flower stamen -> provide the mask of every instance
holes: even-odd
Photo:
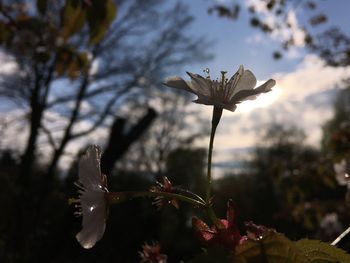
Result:
[[[210,69],[208,68],[206,68],[202,71],[206,74],[206,78],[209,79],[210,79]]]

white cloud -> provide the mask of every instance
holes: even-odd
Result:
[[[264,40],[265,36],[260,33],[256,33],[256,34],[250,36],[245,39],[245,42],[249,44],[256,44],[267,43]]]
[[[13,57],[10,56],[6,54],[2,51],[0,51],[0,59],[1,65],[0,70],[0,74],[11,74],[18,70],[18,68],[17,64],[13,58]]]
[[[291,33],[293,37],[294,41],[294,44],[298,47],[303,47],[305,44],[305,33],[301,28],[299,25],[298,20],[296,14],[294,10],[289,10],[288,14],[287,15],[287,21],[290,27]],[[287,30],[287,28],[284,28],[284,30]]]
[[[220,4],[226,4],[232,2],[232,0],[216,0],[214,1]]]
[[[321,92],[333,88],[341,83],[344,78],[350,77],[350,66],[346,67],[332,67],[325,64],[321,59],[314,55],[307,55],[295,71],[287,74],[283,73],[274,76],[281,91],[281,96],[283,100],[297,100],[299,101],[312,94]]]
[[[247,0],[243,2],[247,5],[245,6],[251,7],[249,6],[254,6],[256,12],[261,13],[267,13],[268,11],[267,7],[266,6],[266,2],[259,0]]]
[[[299,49],[305,47],[305,33],[299,23],[296,11],[291,7],[287,14],[286,18],[282,16],[281,17],[277,16],[267,8],[265,1],[257,0],[248,0],[244,2],[248,7],[253,6],[255,9],[255,11],[266,24],[273,29],[272,33],[268,34],[274,41],[279,42],[287,42],[292,39],[293,40],[293,44],[290,51],[286,52],[286,57],[289,59],[293,59],[301,57]],[[260,43],[261,37],[255,35],[246,39],[246,43]]]
[[[7,149],[11,149],[19,154],[24,151],[25,141],[27,136],[28,130],[26,126],[26,113],[20,110],[14,110],[10,112],[0,112],[0,150]]]
[[[300,58],[303,56],[303,52],[301,52],[301,49],[297,47],[291,47],[286,51],[285,50],[284,55],[287,59],[292,60]]]

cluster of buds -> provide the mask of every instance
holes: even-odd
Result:
[[[150,191],[156,193],[176,193],[176,191],[169,179],[167,177],[163,176],[162,178],[162,182],[157,181],[156,184],[158,185],[151,187]],[[177,200],[176,199],[172,199],[162,196],[157,196],[154,201],[153,204],[157,206],[158,210],[169,204],[173,206],[178,209],[179,209],[179,204]]]
[[[196,235],[200,241],[204,246],[221,246],[233,251],[234,251],[235,247],[240,243],[241,237],[240,233],[237,226],[235,213],[232,200],[229,200],[227,204],[227,212],[226,219],[221,219],[214,226],[210,227],[204,222],[200,219],[195,216],[192,220],[192,225],[194,229]]]
[[[158,243],[154,243],[150,245],[146,243],[142,246],[142,251],[139,251],[139,254],[141,259],[140,263],[166,263],[167,261],[167,257],[165,254],[161,254],[160,250],[162,249]]]

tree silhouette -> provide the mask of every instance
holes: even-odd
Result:
[[[56,193],[62,193],[62,183],[58,177],[57,166],[70,143],[97,131],[101,128],[108,129],[112,122],[118,123],[118,111],[136,100],[140,100],[152,95],[151,91],[161,87],[162,79],[169,72],[184,64],[202,60],[211,57],[199,49],[204,40],[187,34],[186,29],[192,21],[186,6],[180,3],[167,5],[157,0],[144,1],[80,0],[65,0],[9,1],[1,2],[0,15],[0,42],[4,56],[12,62],[14,66],[11,70],[1,73],[0,98],[5,101],[12,101],[21,106],[28,125],[28,136],[20,162],[11,179],[16,189],[7,193],[14,199],[13,208],[6,213],[6,233],[2,240],[5,240],[6,260],[27,262],[33,259],[38,251],[36,245],[37,239],[49,240],[48,228],[54,228],[53,223],[57,221],[49,215],[53,210],[49,208],[50,204],[55,204],[62,209],[66,204],[65,198],[55,198]],[[107,147],[113,159],[105,163],[110,171],[115,162],[149,125],[155,114],[153,110],[135,123],[134,130],[130,130],[127,138],[115,135],[112,130],[113,142],[120,145],[122,140],[123,147],[114,144]],[[40,155],[45,157],[49,163],[38,165]],[[44,141],[44,147],[39,146],[39,141]],[[130,116],[121,116],[126,120]],[[118,126],[114,131],[122,128]]]

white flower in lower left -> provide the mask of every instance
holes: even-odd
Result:
[[[108,210],[108,204],[105,196],[108,191],[106,187],[106,176],[101,173],[100,165],[101,151],[98,146],[93,145],[88,147],[87,151],[81,158],[79,162],[79,181],[77,185],[79,188],[79,199],[77,200],[79,211],[75,213],[82,216],[82,229],[76,236],[76,238],[81,245],[86,249],[92,248],[102,237],[105,231],[106,222]]]
[[[342,160],[336,163],[335,162],[333,167],[335,172],[335,177],[339,185],[346,185],[350,190],[350,177],[348,172],[348,168],[347,161],[344,159],[342,159]]]

